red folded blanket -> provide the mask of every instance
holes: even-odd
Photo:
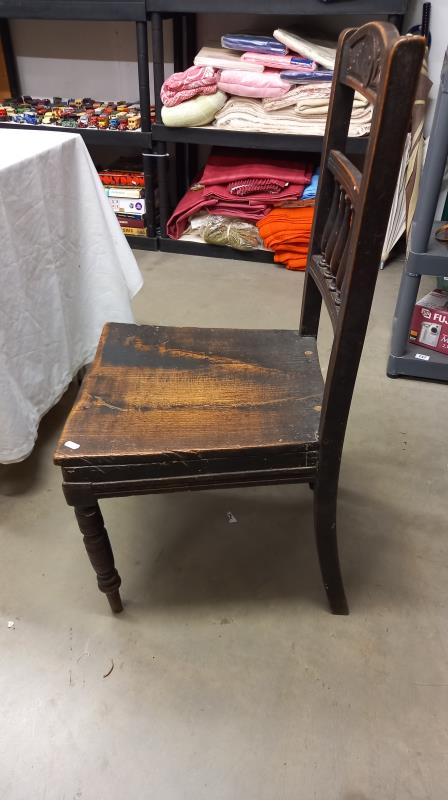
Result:
[[[264,151],[260,153],[245,152],[243,157],[224,154],[212,154],[209,158],[200,181],[202,185],[226,184],[243,179],[252,178],[270,178],[292,183],[299,183],[305,186],[311,182],[313,168],[312,164],[299,160],[273,159],[272,154],[264,156]]]
[[[182,235],[186,228],[190,217],[204,210],[232,217],[237,217],[250,222],[256,221],[267,215],[275,203],[296,201],[302,196],[304,188],[310,183],[313,170],[312,164],[298,160],[274,159],[271,154],[245,152],[242,157],[220,152],[214,152],[210,157],[197,184],[187,192],[178,204],[167,225],[167,232],[170,237],[176,239]],[[245,188],[241,191],[236,189],[241,183]],[[276,187],[275,195],[272,191]]]
[[[178,239],[186,229],[190,217],[204,210],[212,211],[213,214],[239,218],[251,222],[256,221],[266,216],[272,208],[273,195],[269,193],[243,197],[232,195],[225,186],[217,184],[216,185],[190,189],[179,202],[167,225],[167,233],[171,238]],[[304,184],[292,184],[275,195],[276,202],[289,200],[300,197],[304,189]]]

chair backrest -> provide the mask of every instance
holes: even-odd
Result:
[[[333,471],[341,453],[350,404],[366,331],[384,240],[425,47],[425,38],[417,36],[400,37],[392,23],[372,22],[359,28],[342,31],[339,40],[321,166],[321,174],[303,297],[300,327],[303,335],[317,336],[322,298],[326,305],[334,328],[334,339],[326,381],[320,431],[321,446],[328,448]],[[371,129],[361,172],[347,157],[348,132],[355,91],[363,95],[373,106]]]

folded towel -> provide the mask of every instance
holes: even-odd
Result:
[[[262,103],[263,107],[266,111],[278,111],[291,106],[300,105],[299,112],[304,109],[312,105],[314,100],[320,100],[314,106],[320,105],[323,109],[329,107],[331,91],[331,86],[326,82],[321,82],[316,84],[302,85],[291,88],[287,94],[280,98],[272,98],[263,99]],[[356,92],[354,97],[353,110],[368,107],[368,102],[364,96]]]
[[[262,98],[271,97],[277,97],[286,93],[290,87],[288,82],[282,80],[278,72],[271,70],[266,70],[262,73],[226,69],[222,71],[218,83],[219,89],[224,92],[242,97]]]
[[[316,69],[316,63],[308,59],[290,55],[282,56],[282,55],[248,52],[241,55],[240,60],[248,65],[261,65],[273,69],[293,69],[299,71],[303,70],[307,72]]]
[[[215,71],[213,67],[207,66],[192,66],[185,71],[172,74],[162,85],[160,93],[161,99],[165,107],[172,107],[191,99],[199,95],[208,95],[216,93],[218,86],[218,77],[219,73]]]
[[[311,182],[305,189],[302,196],[303,200],[314,198],[316,197],[320,173],[320,167],[318,167],[313,174]]]
[[[222,47],[237,50],[265,53],[276,53],[282,55],[286,55],[287,51],[287,47],[274,37],[255,34],[237,34],[226,34],[221,37],[221,43]]]
[[[257,226],[265,246],[274,251],[274,262],[285,264],[288,269],[301,270],[306,269],[307,257],[311,235],[314,207],[301,207],[299,208],[279,208],[271,210],[267,215],[257,222]]]
[[[255,72],[263,72],[264,68],[263,64],[259,62],[258,63],[248,62],[242,60],[239,52],[217,47],[202,47],[194,59],[194,65],[199,66],[211,66],[217,69],[236,69]]]
[[[238,97],[231,97],[216,115],[214,125],[221,129],[307,135],[324,135],[325,131],[328,105],[324,107],[320,105],[309,109],[305,114],[298,108],[298,104],[293,108],[288,108],[274,112],[266,111],[260,100]],[[370,106],[363,109],[354,109],[349,131],[349,136],[356,137],[367,134],[370,130],[370,125],[372,110]]]
[[[281,29],[276,29],[273,34],[275,39],[284,44],[288,49],[314,61],[328,69],[334,70],[336,54],[336,45],[333,47],[316,40],[312,41],[301,37],[294,33]]]

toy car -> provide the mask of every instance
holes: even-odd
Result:
[[[128,121],[127,117],[123,117],[125,118],[120,119],[118,126],[118,130],[122,131],[127,130],[128,130]]]
[[[8,113],[5,107],[0,107],[0,118],[4,119],[7,118],[8,114]]]
[[[103,114],[98,117],[98,128],[101,129],[107,129],[109,125],[109,116],[105,114]]]
[[[71,117],[62,118],[60,123],[61,127],[72,128],[74,128],[78,127],[78,123],[76,118]]]
[[[26,112],[24,115],[24,121],[26,124],[37,125],[38,123],[37,115],[34,111],[32,112]]]
[[[131,114],[128,118],[128,126],[129,130],[135,130],[139,128],[141,124],[141,118],[140,114]]]

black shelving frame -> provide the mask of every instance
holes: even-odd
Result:
[[[340,0],[330,4],[315,0],[249,0],[238,0],[206,0],[146,0],[148,15],[151,21],[156,119],[152,126],[153,146],[158,156],[157,163],[159,192],[160,224],[159,246],[162,251],[207,256],[234,258],[252,261],[272,261],[273,255],[263,250],[245,253],[227,248],[222,248],[184,239],[172,240],[166,235],[166,225],[173,207],[188,188],[196,173],[198,147],[202,145],[246,149],[258,149],[295,153],[300,152],[321,153],[324,137],[306,135],[274,134],[220,130],[212,127],[182,128],[167,127],[162,123],[160,91],[164,78],[165,57],[164,52],[163,19],[166,14],[173,17],[173,40],[176,71],[185,69],[192,64],[196,50],[196,14],[257,14],[276,17],[327,16],[342,15],[380,17],[385,16],[401,30],[404,15],[407,9],[408,0],[346,0]],[[369,137],[358,137],[349,139],[349,150],[355,154],[364,154]],[[170,202],[169,187],[173,182],[176,186],[174,203]],[[175,157],[169,151],[174,148]]]
[[[198,149],[200,145],[291,152],[321,153],[323,137],[226,131],[209,127],[195,128],[170,128],[163,125],[161,115],[160,89],[164,80],[165,57],[163,31],[163,19],[172,18],[173,30],[174,69],[179,72],[192,64],[196,49],[196,14],[257,14],[266,16],[299,18],[305,16],[386,17],[401,30],[404,15],[408,5],[408,0],[342,0],[330,3],[314,0],[247,0],[242,5],[241,0],[204,0],[75,0],[0,0],[0,33],[5,51],[9,79],[14,94],[21,94],[8,25],[8,19],[42,19],[108,21],[126,21],[135,22],[140,104],[142,121],[141,132],[127,132],[69,128],[65,129],[80,135],[88,145],[132,146],[142,154],[149,233],[149,237],[127,237],[133,247],[147,249],[257,261],[273,261],[268,251],[256,251],[252,254],[186,240],[173,241],[166,236],[166,225],[173,206],[187,189],[197,171]],[[156,122],[151,125],[148,53],[148,21],[151,21],[156,117]],[[352,138],[350,142],[351,153],[362,154],[366,148],[367,138]],[[0,123],[3,127],[58,131],[60,127],[23,125],[12,123]],[[154,194],[154,177],[156,172],[158,185],[160,233],[156,229]],[[174,199],[171,195],[170,186],[174,186]]]
[[[151,134],[149,65],[148,56],[148,19],[144,0],[55,0],[0,0],[0,34],[5,53],[6,66],[12,95],[21,94],[9,28],[9,19],[35,19],[109,21],[126,21],[135,23],[141,127],[141,131],[115,131],[91,129],[67,128],[56,126],[35,126],[10,122],[0,123],[0,128],[13,128],[40,131],[61,131],[72,132],[81,136],[88,145],[132,148],[141,153],[145,184],[148,236],[126,236],[133,248],[148,250],[158,250],[154,194],[154,164]]]

